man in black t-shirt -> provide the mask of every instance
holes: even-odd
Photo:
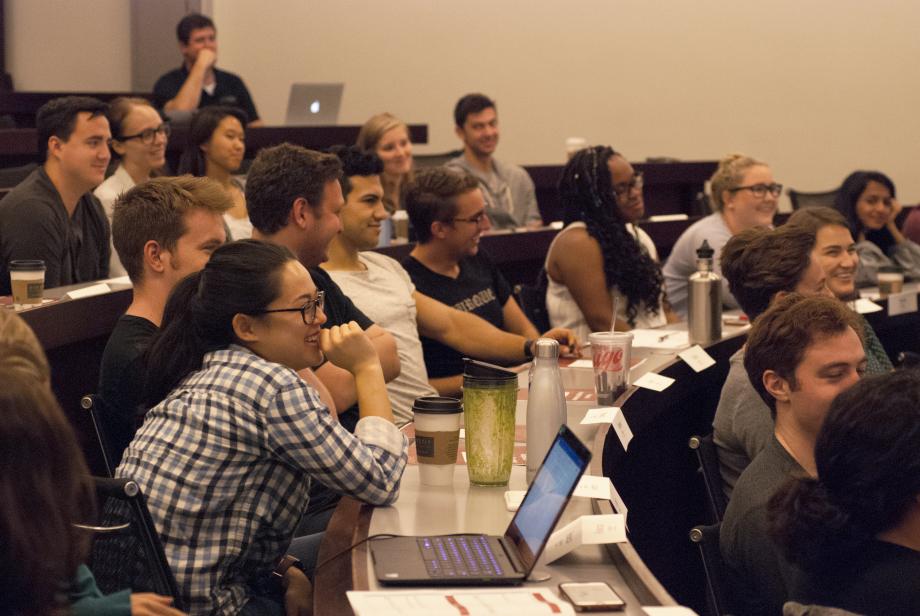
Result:
[[[124,193],[115,203],[113,219],[113,239],[116,250],[134,286],[132,303],[116,324],[103,353],[97,400],[114,471],[141,421],[145,410],[142,405],[146,369],[145,352],[161,323],[166,302],[174,286],[184,277],[202,269],[215,249],[227,240],[222,215],[233,206],[220,184],[208,179],[184,176],[177,178],[157,178],[141,184]]]
[[[309,271],[317,288],[325,292],[326,328],[355,320],[366,332],[377,351],[386,380],[390,381],[399,375],[400,366],[394,338],[364,315],[319,266],[327,257],[329,243],[342,227],[338,214],[344,204],[340,181],[342,165],[336,157],[289,144],[282,144],[259,152],[248,172],[246,187],[247,209],[254,228],[252,237],[288,247]],[[358,420],[354,379],[350,373],[327,361],[314,371],[332,395],[341,424],[352,432]]]
[[[216,29],[212,20],[202,14],[188,14],[177,24],[177,36],[184,61],[182,66],[165,74],[158,79],[153,90],[156,106],[166,111],[190,111],[210,105],[221,105],[239,108],[246,113],[249,127],[262,125],[250,94],[242,79],[236,75],[216,68],[217,52]]]
[[[90,191],[103,181],[110,156],[107,142],[111,137],[105,104],[95,98],[71,96],[51,100],[39,109],[36,116],[36,130],[39,144],[45,155],[44,163],[11,191],[0,203],[0,295],[11,294],[9,263],[13,260],[43,260],[45,265],[45,288],[49,288],[108,278],[110,256],[110,227],[101,204]]]
[[[523,336],[530,341],[540,335],[513,298],[510,286],[494,265],[478,250],[481,235],[491,228],[482,191],[476,178],[462,170],[445,167],[435,167],[420,171],[407,187],[406,206],[410,220],[418,236],[418,244],[402,264],[409,274],[418,291],[456,309],[474,313],[500,329]],[[462,385],[462,355],[454,349],[426,337],[421,337],[429,381],[443,395],[457,395]],[[555,328],[542,335],[559,340],[564,353],[574,350],[578,343],[569,329]]]

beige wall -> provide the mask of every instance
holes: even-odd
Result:
[[[269,19],[265,3],[236,0],[213,0],[213,14],[220,31],[220,64],[245,76],[263,116],[271,123],[282,121],[291,81],[346,82],[341,122],[359,124],[372,114],[387,109],[410,121],[430,124],[430,152],[455,148],[450,110],[460,94],[479,89],[498,100],[502,127],[501,157],[523,163],[559,162],[566,136],[579,136],[613,145],[633,159],[663,155],[691,159],[714,158],[731,151],[744,151],[772,163],[777,180],[804,191],[832,188],[854,167],[875,167],[891,173],[905,201],[920,201],[920,174],[915,172],[920,134],[920,79],[914,69],[920,59],[920,40],[915,31],[920,18],[920,4],[907,0],[770,0],[589,0],[557,1],[465,0],[461,2],[402,0],[390,3],[348,0],[273,0]]]
[[[131,91],[130,4],[127,0],[5,0],[5,44],[7,56],[7,70],[12,76],[16,90],[55,91]]]
[[[282,122],[291,81],[345,81],[342,123],[360,123],[377,111],[389,110],[409,121],[429,124],[431,144],[420,151],[442,151],[456,147],[451,118],[452,105],[462,93],[480,89],[498,100],[502,125],[501,157],[522,163],[560,162],[566,136],[579,136],[613,145],[635,160],[662,155],[690,159],[714,158],[730,151],[744,151],[772,163],[777,180],[804,191],[832,188],[854,167],[873,167],[892,174],[904,202],[920,202],[920,176],[914,169],[920,147],[920,80],[913,71],[920,56],[920,39],[914,31],[920,18],[920,4],[909,0],[771,0],[583,0],[561,1],[463,0],[400,0],[388,3],[365,0],[209,0],[201,5],[215,17],[220,34],[220,66],[243,75],[268,123]],[[9,66],[20,89],[126,89],[130,87],[129,1],[123,0],[7,0]]]

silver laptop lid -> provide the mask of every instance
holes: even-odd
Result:
[[[285,124],[289,126],[329,126],[337,124],[344,86],[344,83],[329,83],[325,84],[311,83],[296,83],[291,86]]]

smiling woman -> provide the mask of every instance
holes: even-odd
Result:
[[[240,168],[245,152],[245,114],[235,107],[208,106],[196,112],[191,122],[186,147],[180,159],[178,173],[207,177],[219,181],[233,201],[233,208],[224,216],[233,240],[246,239],[252,236],[252,225],[249,220],[243,186],[234,175]]]
[[[162,330],[150,349],[148,381],[151,407],[115,475],[132,478],[141,486],[183,595],[193,613],[236,612],[256,596],[280,600],[281,594],[266,590],[275,566],[288,550],[310,569],[319,541],[292,542],[294,530],[306,510],[313,480],[374,505],[390,504],[396,498],[407,455],[407,440],[395,427],[376,350],[364,332],[354,322],[324,330],[323,300],[308,272],[286,248],[250,239],[220,246],[203,270],[179,282],[165,309]],[[354,375],[362,415],[352,435],[334,419],[317,394],[295,371],[320,364],[325,358]],[[287,592],[307,582],[302,571],[289,567],[284,575]],[[193,546],[186,532],[195,529]]]
[[[846,218],[851,232],[857,241],[857,249],[860,261],[857,276],[857,286],[870,286],[878,283],[878,272],[881,267],[900,267],[907,278],[920,279],[920,246],[905,237],[897,227],[896,219],[902,208],[896,197],[895,185],[889,177],[877,171],[856,171],[846,178],[840,188],[834,207]]]

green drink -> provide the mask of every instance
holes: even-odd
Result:
[[[467,467],[471,483],[475,485],[496,486],[508,485],[513,458],[517,391],[517,374],[482,362],[465,360],[463,399],[465,423]]]

